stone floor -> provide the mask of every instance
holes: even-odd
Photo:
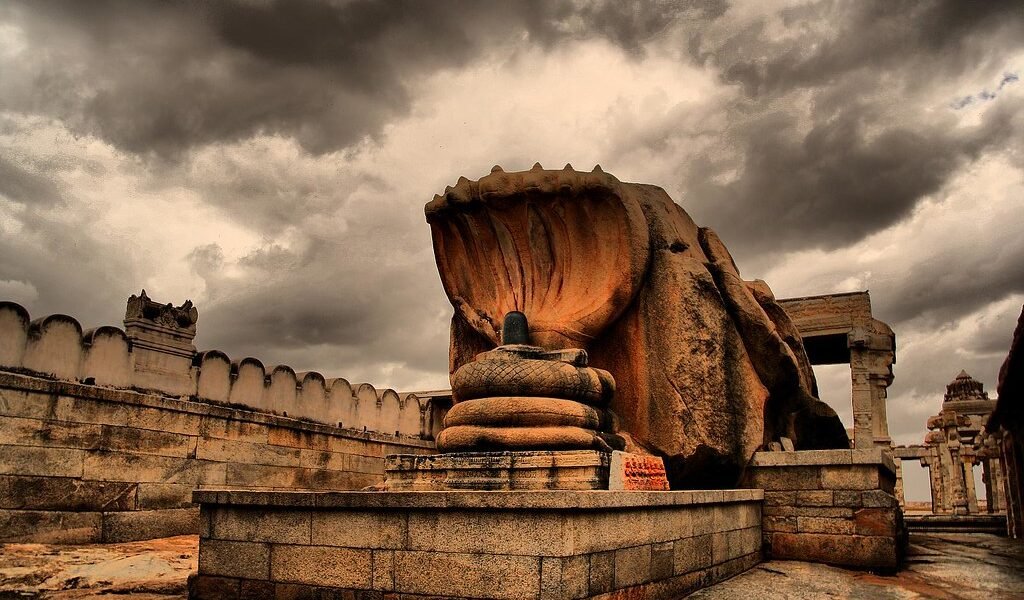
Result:
[[[10,544],[0,545],[0,600],[16,599],[107,600],[114,598],[131,598],[141,600],[176,600],[187,598],[186,583],[188,574],[197,569],[198,536],[179,536],[141,542],[114,544],[76,545]]]
[[[906,569],[895,576],[886,577],[801,562],[768,561],[737,577],[689,596],[693,600],[858,598],[869,599],[932,599],[951,600],[1024,598],[1024,543],[986,534],[913,534]],[[105,600],[121,597],[149,600],[185,599],[186,576],[196,569],[197,536],[183,536],[150,541],[122,544],[67,546],[28,544],[0,545],[0,600],[14,599]]]
[[[1024,598],[1024,541],[980,533],[911,533],[911,543],[905,568],[895,576],[881,576],[808,563],[785,561],[766,562],[739,576],[690,596],[692,600],[756,599],[761,600],[795,600],[827,598],[880,599],[1000,600]]]

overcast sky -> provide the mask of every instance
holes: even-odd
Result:
[[[920,442],[926,417],[937,412],[945,384],[963,367],[992,389],[1024,296],[1024,11],[1019,2],[709,1],[649,3],[420,1],[51,2],[0,2],[0,298],[23,303],[35,317],[64,311],[88,326],[121,322],[126,296],[143,288],[158,301],[194,300],[200,311],[198,346],[401,389],[446,388],[448,306],[436,273],[422,205],[461,175],[480,178],[496,163],[508,170],[571,164],[587,171],[597,163],[620,179],[660,185],[700,223],[717,229],[747,279],[765,278],[780,297],[869,289],[876,317],[889,322],[898,335],[898,363],[888,405],[891,431],[898,442]],[[823,395],[850,422],[848,370],[821,369]]]

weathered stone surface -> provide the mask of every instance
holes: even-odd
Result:
[[[686,581],[698,587],[748,568],[757,561],[761,535],[759,520],[746,527],[750,512],[756,514],[761,494],[756,490],[721,490],[712,492],[409,492],[355,492],[344,494],[303,492],[213,491],[196,492],[196,499],[209,499],[202,512],[212,522],[202,543],[225,540],[250,544],[249,549],[270,542],[271,579],[279,596],[385,598],[390,594],[412,598],[544,598],[565,600],[616,593],[625,597],[672,598],[668,590],[678,590],[677,577],[698,573]],[[369,583],[357,583],[351,574],[335,578],[339,564],[350,560],[355,572],[369,567]],[[250,565],[239,565],[233,574],[228,567],[208,568],[218,576],[251,577]],[[328,554],[332,550],[369,554],[368,563],[361,554]],[[721,510],[732,515],[731,521],[713,516]],[[706,533],[694,535],[698,521]],[[281,591],[280,585],[299,586]]]
[[[727,251],[713,231],[699,228],[659,187],[622,183],[604,172],[548,171],[537,168],[520,174],[497,171],[475,183],[464,179],[425,207],[442,281],[456,312],[452,325],[450,372],[454,374],[478,354],[503,343],[497,327],[507,312],[523,311],[529,319],[531,341],[548,349],[585,348],[592,366],[609,371],[617,383],[617,394],[611,405],[630,450],[665,455],[672,488],[733,486],[752,453],[768,441],[788,436],[798,449],[850,446],[836,413],[812,397],[813,376],[801,345],[787,341],[796,331],[764,286],[744,283]]]
[[[381,513],[348,511],[344,513],[328,512],[312,512],[312,545],[339,546],[355,548],[398,549],[405,547],[408,528],[406,519],[396,519],[393,513]]]
[[[615,551],[606,551],[595,553],[590,555],[589,593],[593,595],[610,592],[614,587]]]
[[[0,474],[11,475],[28,475],[62,477],[82,477],[83,471],[83,465],[86,459],[86,451],[75,449],[0,445]]]
[[[274,542],[280,544],[311,544],[311,513],[253,509],[251,510],[215,510],[211,515],[211,536],[216,539],[242,541]]]
[[[372,567],[372,586],[373,590],[390,591],[394,591],[395,580],[394,563],[395,561],[394,552],[389,550],[376,550],[371,553]]]
[[[698,536],[685,538],[674,542],[674,574],[681,575],[712,566],[712,534],[706,534]]]
[[[404,593],[439,596],[478,597],[513,600],[536,597],[540,590],[540,558],[523,556],[405,551],[396,551],[395,556],[395,591]],[[444,578],[438,575],[444,573]]]
[[[800,560],[865,568],[892,569],[898,568],[898,555],[896,545],[891,537],[850,535],[846,534],[838,535],[819,533],[790,533],[776,532],[769,536],[771,557],[778,558]]]
[[[0,542],[77,544],[102,542],[102,514],[97,512],[40,511],[4,510],[0,513]]]
[[[157,510],[143,510],[103,513],[102,524],[102,542],[120,542],[150,539],[179,535],[183,532],[199,531],[199,511],[198,507],[177,509]]]
[[[74,511],[113,511],[132,510],[136,508],[136,491],[138,484],[133,483],[84,481],[80,479],[61,477],[0,476],[0,508],[7,509]]]
[[[195,488],[193,484],[159,483],[139,483],[137,487],[137,498],[138,508],[145,510],[172,508],[183,508],[192,506],[191,497],[192,492]]]
[[[652,545],[645,545],[635,547],[621,549],[615,551],[614,580],[616,589],[639,584],[650,580]]]
[[[763,490],[753,489],[661,492],[591,491],[511,491],[500,494],[485,492],[390,492],[294,491],[218,490],[196,490],[193,494],[193,502],[215,505],[257,508],[278,507],[282,508],[301,507],[340,508],[379,510],[388,509],[423,510],[461,508],[492,509],[555,509],[575,511],[583,511],[628,508],[652,510],[657,508],[694,505],[696,511],[710,511],[712,507],[706,505],[719,503],[734,504],[759,503],[763,498]],[[694,518],[710,526],[711,511]]]
[[[245,542],[237,542],[214,540],[201,541],[199,556],[198,573],[205,575],[224,575],[248,579],[263,580],[269,580],[270,574],[270,548],[268,544]]]
[[[408,514],[408,537],[398,541],[410,550],[442,551],[466,553],[493,553],[513,555],[548,556],[560,556],[571,554],[575,549],[572,538],[567,535],[567,515],[556,513],[523,514],[511,511],[446,511],[440,512],[416,511]]]
[[[370,589],[372,585],[371,554],[369,550],[357,550],[345,548],[318,546],[296,546],[275,544],[272,549],[270,561],[270,576],[273,581],[298,583],[346,588],[357,588]]]

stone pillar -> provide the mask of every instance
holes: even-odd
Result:
[[[133,362],[133,385],[138,388],[155,390],[178,396],[190,395],[195,392],[192,374],[192,363],[197,350],[191,343],[196,334],[197,310],[189,300],[179,307],[151,301],[144,290],[139,296],[132,295],[128,300],[124,322],[126,333],[131,343]]]
[[[901,508],[905,508],[906,504],[902,471],[902,460],[896,457],[894,461],[896,480],[894,491],[894,493]]]
[[[935,514],[939,514],[947,512],[943,481],[941,474],[941,467],[936,453],[932,450],[932,456],[921,458],[921,465],[928,469],[931,497],[931,512]]]
[[[852,329],[848,335],[848,345],[850,349],[854,427],[854,447],[864,449],[872,446],[891,447],[891,439],[888,431],[886,406],[887,388],[893,381],[892,365],[895,361],[895,337],[890,328],[881,321],[873,320],[870,324]]]
[[[973,470],[974,466],[974,462],[973,457],[967,456],[963,456],[961,460],[962,470],[964,480],[968,514],[977,514],[980,512]]]
[[[862,352],[854,352],[851,357],[852,396],[853,414],[853,448],[861,449],[870,447],[873,443],[872,419],[873,413],[871,386],[868,373],[864,367],[864,358]]]
[[[991,513],[1005,513],[1006,509],[1006,501],[1004,489],[1004,477],[1001,462],[999,458],[990,458],[984,462],[986,485],[986,497],[988,505],[988,511]]]
[[[964,474],[960,452],[959,444],[955,445],[950,444],[943,460],[947,484],[947,489],[952,505],[952,511],[954,515],[963,515],[968,514],[968,502],[963,475]]]

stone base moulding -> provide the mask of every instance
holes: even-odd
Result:
[[[756,453],[745,477],[748,486],[764,489],[763,531],[766,555],[774,559],[791,559],[882,571],[893,571],[899,568],[908,541],[901,509],[894,494],[895,466],[891,456],[882,447],[858,450],[827,450]]]
[[[388,491],[503,490],[638,490],[657,491],[669,489],[663,462],[660,457],[638,455],[616,451],[573,450],[569,451],[522,451],[447,453],[435,455],[393,455],[387,457],[385,465],[385,487]]]
[[[444,492],[289,492],[197,491],[193,499],[201,505],[199,567],[189,584],[191,599],[320,597],[494,599],[677,598],[747,570],[761,561],[761,490],[720,490],[667,492],[572,491]]]

